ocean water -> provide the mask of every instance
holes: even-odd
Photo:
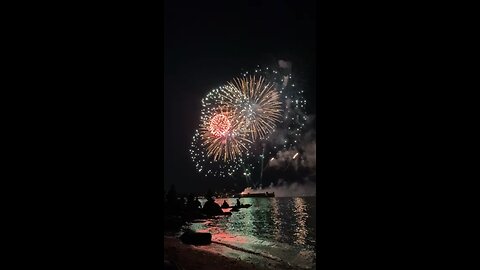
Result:
[[[315,269],[316,263],[316,256],[315,252],[316,244],[316,197],[276,197],[274,198],[240,198],[241,204],[252,204],[250,208],[243,208],[238,212],[232,212],[232,216],[222,216],[212,220],[200,220],[187,224],[186,227],[196,231],[212,233],[212,246],[199,247],[221,253],[225,256],[237,258],[257,263],[273,265],[288,265],[296,269]],[[225,199],[230,206],[237,204],[235,198],[220,198],[215,200],[220,206]],[[231,209],[222,209],[227,213]],[[201,201],[203,205],[206,201]]]

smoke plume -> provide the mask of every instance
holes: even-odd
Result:
[[[279,60],[278,63],[279,67],[285,69],[291,69],[292,63],[288,61],[283,60]]]
[[[282,150],[276,153],[276,156],[268,161],[268,169],[280,169],[284,170],[290,168],[292,168],[296,170],[301,169],[306,169],[310,170],[311,174],[316,175],[316,130],[312,127],[303,135],[301,141],[297,144],[295,148]],[[273,139],[276,143],[280,143],[285,137],[285,131],[279,129]],[[310,122],[314,121],[315,116],[313,115],[308,118]]]

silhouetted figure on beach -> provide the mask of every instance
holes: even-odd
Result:
[[[178,204],[178,209],[182,211],[184,211],[186,207],[186,201],[184,196],[183,196],[179,199]]]
[[[193,202],[194,200],[194,194],[192,193],[190,193],[187,198],[187,200]]]
[[[179,210],[179,206],[177,200],[177,195],[174,184],[173,186],[172,184],[166,196],[165,212],[168,213],[173,214],[178,212]]]
[[[179,230],[183,223],[182,216],[181,218],[182,212],[180,209],[181,205],[181,200],[178,200],[174,184],[173,186],[172,184],[166,196],[165,212],[164,225],[164,230]]]
[[[208,215],[219,215],[223,214],[223,211],[221,209],[220,205],[219,205],[216,203],[214,201],[212,197],[208,198],[207,197],[207,202],[204,204],[203,209],[204,213]]]
[[[236,206],[239,207],[241,206],[240,200],[238,198],[237,201]]]
[[[167,194],[167,203],[171,206],[176,205],[177,195],[174,184],[173,186],[172,184]]]
[[[229,205],[226,201],[225,199],[221,207],[222,208],[229,208]]]
[[[182,217],[186,220],[191,220],[202,217],[201,212],[201,205],[199,201],[198,202],[194,200],[194,194],[190,193],[187,198],[186,205],[185,203],[184,209],[182,212]],[[197,205],[200,204],[199,206]]]
[[[208,200],[209,198],[213,197],[213,192],[209,189],[206,194],[205,198]]]
[[[196,197],[194,203],[196,209],[201,209],[202,207],[201,203],[198,198],[199,197]]]
[[[194,195],[191,193],[190,193],[187,198],[187,202],[186,207],[187,211],[191,211],[195,210],[196,207],[195,206]]]

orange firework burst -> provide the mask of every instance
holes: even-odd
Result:
[[[199,129],[202,140],[208,156],[212,156],[215,161],[221,159],[225,161],[239,157],[242,155],[242,151],[248,151],[248,146],[251,141],[246,138],[239,127],[241,123],[235,116],[235,115],[230,108],[221,106],[212,109],[205,112]]]
[[[223,114],[217,114],[211,118],[209,125],[209,131],[215,136],[220,137],[224,137],[229,131],[231,125],[229,120],[227,116]]]

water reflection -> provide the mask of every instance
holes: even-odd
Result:
[[[308,197],[304,198],[240,198],[241,204],[251,204],[250,208],[243,208],[229,216],[222,216],[215,219],[193,222],[187,226],[196,231],[212,233],[212,240],[216,243],[222,243],[222,247],[211,246],[227,256],[248,256],[254,256],[251,254],[262,254],[262,258],[268,257],[280,258],[299,266],[311,267],[315,259],[315,202],[315,197]],[[229,198],[215,200],[220,206],[225,199],[230,206],[236,205],[236,199]],[[231,209],[222,209],[227,213]],[[246,251],[248,255],[243,255]]]
[[[239,222],[238,226],[241,228],[245,235],[253,235],[255,231],[254,230],[254,222],[255,220],[253,216],[251,211],[248,211],[248,209],[241,209],[240,211],[235,214],[237,214],[241,215],[239,216],[244,218],[244,222]],[[254,202],[251,201],[251,198],[248,198],[243,200],[242,204],[251,204],[253,205],[250,207],[255,207],[253,204]]]
[[[281,235],[280,234],[281,229],[282,229],[279,210],[278,201],[275,197],[272,201],[272,208],[273,216],[272,214],[273,224],[274,225],[273,228],[274,236],[277,241],[280,240]]]
[[[308,216],[307,212],[306,211],[306,207],[307,207],[304,199],[300,197],[294,199],[294,214],[296,219],[296,223],[297,227],[296,227],[294,235],[295,235],[295,240],[293,241],[297,244],[301,245],[305,245],[308,232],[308,230],[306,226],[306,220]]]

